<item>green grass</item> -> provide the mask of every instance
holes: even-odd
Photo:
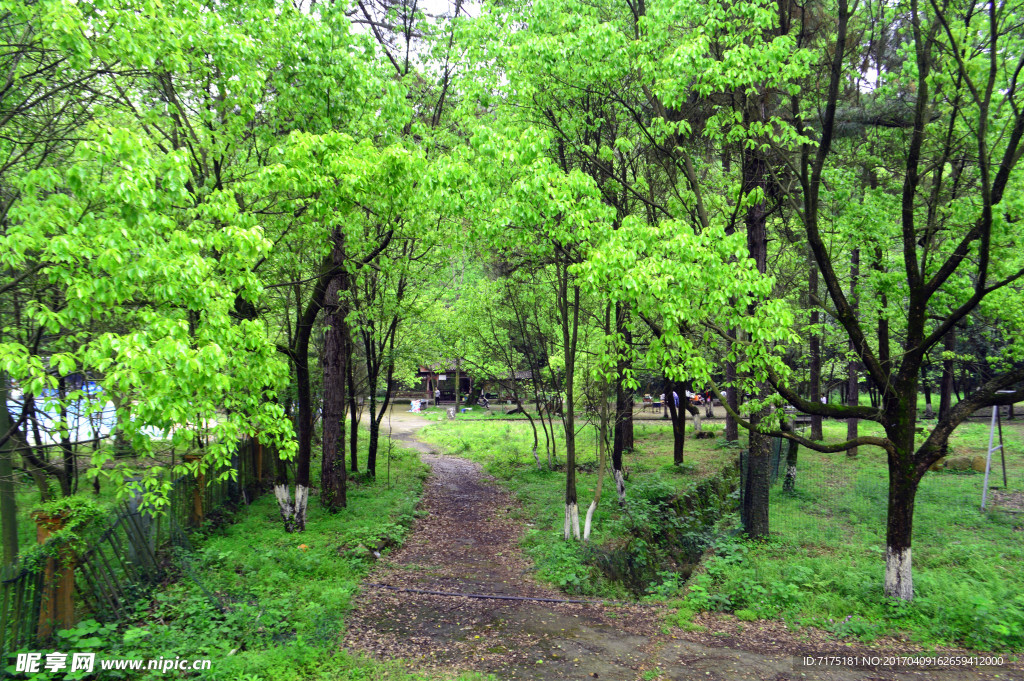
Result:
[[[210,658],[212,669],[201,674],[205,680],[284,681],[303,679],[343,681],[384,678],[406,680],[436,678],[428,673],[412,672],[403,660],[377,661],[339,649],[347,612],[361,580],[374,563],[367,547],[398,546],[410,530],[428,469],[413,451],[397,448],[392,453],[390,486],[382,474],[376,482],[360,478],[349,486],[348,508],[333,516],[321,510],[315,495],[310,498],[306,530],[301,533],[285,533],[273,493],[264,494],[249,507],[236,512],[232,522],[193,539],[195,550],[178,558],[181,574],[177,580],[138,599],[134,617],[113,631],[102,629],[99,657]],[[387,446],[384,440],[378,457],[383,469]],[[136,671],[130,678],[163,678],[158,672],[142,677]],[[484,679],[478,675],[464,675],[463,679]]]
[[[801,450],[796,494],[788,495],[773,487],[771,502],[772,539],[762,544],[748,544],[720,536],[713,556],[689,582],[688,596],[675,602],[682,614],[703,610],[740,611],[745,618],[779,618],[794,626],[818,626],[839,636],[870,640],[884,634],[906,635],[921,645],[954,645],[1006,652],[1024,650],[1024,537],[1019,516],[979,512],[982,475],[944,472],[925,475],[917,497],[914,538],[915,602],[897,606],[883,597],[887,470],[883,452],[864,447],[857,458]],[[527,423],[483,423],[461,418],[426,428],[423,438],[453,453],[479,462],[516,492],[523,504],[524,549],[534,559],[539,577],[572,593],[622,597],[624,589],[597,572],[580,544],[562,542],[564,472],[538,471],[531,456],[532,437]],[[631,474],[626,493],[642,512],[645,490],[666,486],[680,491],[726,464],[736,454],[715,441],[686,440],[686,465],[681,472],[671,465],[671,430],[667,423],[637,421],[637,452],[625,462]],[[610,476],[595,521],[595,542],[608,547],[635,540],[635,524],[617,506]],[[581,514],[586,511],[596,480],[593,429],[580,431],[578,486]],[[949,444],[952,456],[983,456],[988,444],[988,422],[972,421],[958,428]],[[1024,424],[1004,424],[1010,487],[1024,488]],[[680,580],[664,573],[662,585],[652,585],[651,593],[671,598]],[[829,441],[845,437],[846,423],[826,420],[824,433]],[[882,434],[875,424],[863,422],[862,434]],[[679,616],[679,626],[689,627],[689,617]],[[564,445],[559,437],[559,460]]]
[[[762,618],[780,618],[797,625],[815,625],[840,635],[869,640],[883,634],[905,633],[918,643],[1017,652],[1024,650],[1024,546],[1020,516],[979,510],[983,475],[976,473],[929,472],[922,481],[916,499],[913,547],[915,599],[910,605],[895,605],[883,597],[887,487],[887,467],[883,452],[861,447],[859,458],[801,450],[796,494],[785,494],[779,485],[772,489],[770,517],[772,536],[768,543],[730,545],[706,563],[706,571],[691,580],[687,607],[692,610],[752,611]],[[988,443],[988,424],[970,422],[957,430],[951,441],[951,455],[983,455]],[[1004,429],[1010,487],[1024,488],[1024,430],[1015,425]],[[845,434],[845,423],[826,423],[826,439],[836,439]],[[874,424],[862,424],[862,433],[878,430]]]

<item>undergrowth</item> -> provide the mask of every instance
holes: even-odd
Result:
[[[957,646],[999,652],[1024,651],[1024,557],[1019,518],[996,510],[979,511],[982,474],[928,473],[922,481],[915,503],[913,556],[915,597],[911,604],[893,601],[884,597],[885,529],[888,488],[885,455],[864,448],[855,460],[842,453],[822,454],[800,450],[796,491],[787,494],[778,485],[772,489],[770,510],[771,538],[765,543],[720,542],[700,572],[691,578],[682,613],[705,610],[755,613],[757,618],[779,618],[794,626],[816,626],[839,636],[869,641],[883,635],[902,634],[923,645]],[[987,443],[986,425],[966,424],[951,441],[955,454],[976,455]],[[1009,478],[1019,474],[1021,430],[1003,429],[1009,449]],[[838,438],[845,433],[845,424],[826,423],[826,437]],[[874,424],[864,424],[861,432],[868,431]]]
[[[666,425],[652,424],[637,436],[638,451],[628,458],[627,508],[619,509],[610,475],[605,482],[605,497],[595,517],[594,547],[561,541],[565,471],[538,471],[531,454],[532,439],[527,424],[454,422],[427,428],[424,437],[451,453],[478,461],[516,492],[523,505],[524,551],[535,561],[537,577],[573,594],[619,598],[638,593],[598,568],[600,550],[620,550],[637,563],[650,562],[645,573],[656,575],[642,590],[652,598],[665,598],[676,609],[670,623],[690,630],[694,613],[704,611],[732,612],[742,620],[775,618],[795,627],[815,626],[840,637],[869,641],[884,635],[903,635],[923,646],[955,646],[1003,652],[1024,652],[1024,552],[1018,519],[999,512],[979,512],[981,475],[928,474],[922,483],[915,511],[914,559],[915,601],[905,605],[883,597],[887,474],[884,456],[865,447],[855,460],[840,454],[820,455],[801,449],[796,491],[783,494],[780,485],[772,489],[772,538],[756,545],[734,539],[729,532],[708,532],[701,540],[715,540],[710,556],[690,579],[649,538],[659,534],[666,517],[658,507],[665,489],[682,492],[715,463],[721,468],[735,456],[735,451],[712,441],[687,441],[687,466],[671,466],[671,434]],[[577,479],[581,516],[586,512],[596,480],[591,430],[582,429]],[[973,455],[987,443],[987,425],[971,423],[959,429],[950,442],[956,455]],[[1020,477],[1020,429],[1004,430],[1009,452],[1016,452],[1008,475]],[[826,436],[835,439],[845,432],[845,423],[826,422]],[[874,424],[864,424],[861,433],[870,433]]]
[[[301,533],[285,533],[274,495],[267,493],[219,527],[193,539],[194,550],[175,557],[179,577],[137,600],[129,622],[114,626],[87,621],[60,635],[66,650],[96,651],[99,659],[120,658],[211,659],[211,669],[199,672],[174,672],[182,678],[201,678],[213,681],[351,681],[387,678],[403,681],[434,678],[431,674],[411,672],[404,660],[379,661],[340,650],[341,637],[352,598],[376,557],[372,554],[400,544],[411,528],[427,470],[414,451],[396,448],[392,452],[390,486],[381,475],[375,482],[361,477],[348,489],[348,507],[334,516],[322,510],[315,495],[310,498],[306,530]],[[104,671],[101,678],[157,679],[166,676],[158,672]],[[78,672],[63,678],[89,678]]]
[[[735,453],[716,449],[712,440],[686,442],[691,464],[681,467],[671,465],[671,449],[665,455],[665,433],[671,440],[670,425],[661,423],[641,424],[636,430],[636,449],[625,466],[628,475],[626,505],[620,508],[610,473],[604,483],[601,503],[594,514],[592,540],[589,544],[562,541],[565,484],[563,442],[559,436],[555,470],[550,469],[541,438],[539,470],[531,452],[533,441],[528,423],[470,421],[457,419],[426,428],[420,437],[450,453],[479,462],[491,474],[514,490],[523,507],[521,519],[526,526],[521,547],[534,563],[537,578],[573,595],[618,599],[652,595],[661,596],[678,590],[680,570],[686,575],[715,529],[706,527],[705,519],[672,509],[669,501],[692,490],[703,479],[702,472],[726,467]],[[581,525],[594,492],[598,467],[593,426],[584,426],[577,435],[577,485]]]

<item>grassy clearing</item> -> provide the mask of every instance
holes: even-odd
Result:
[[[780,618],[795,625],[815,625],[840,635],[869,640],[883,634],[904,633],[921,645],[955,645],[998,651],[1024,651],[1024,529],[1021,516],[979,509],[983,475],[976,473],[928,473],[922,481],[916,500],[913,556],[916,597],[911,605],[890,604],[883,596],[887,486],[887,468],[883,454],[864,447],[856,460],[842,454],[822,454],[801,450],[796,494],[785,494],[778,485],[771,493],[771,540],[762,544],[722,544],[693,580],[682,610],[725,610],[761,618]],[[951,442],[951,456],[984,455],[988,442],[988,425],[972,422],[957,430]],[[1024,477],[1024,430],[1015,425],[1005,429],[1009,482],[1020,490]],[[837,440],[845,431],[845,424],[827,423],[825,437]],[[862,431],[874,430],[873,424],[864,424]]]
[[[133,619],[119,627],[99,627],[88,621],[65,635],[66,648],[71,649],[85,636],[101,658],[211,658],[213,669],[199,673],[203,679],[233,681],[287,681],[296,680],[349,681],[386,678],[407,681],[437,677],[411,671],[403,660],[380,662],[339,650],[345,615],[362,578],[373,564],[373,550],[400,545],[412,525],[427,469],[414,451],[395,448],[392,454],[390,486],[382,476],[376,481],[358,479],[349,487],[349,507],[335,516],[322,512],[314,495],[310,502],[307,530],[299,535],[284,532],[274,496],[266,493],[248,508],[238,511],[231,522],[194,539],[194,550],[177,558],[182,572],[177,580],[139,599]],[[163,678],[160,673],[123,672],[125,679]],[[104,672],[104,678],[117,678],[117,672]],[[468,674],[464,680],[485,678]],[[379,456],[386,457],[386,441]]]
[[[420,437],[446,452],[480,462],[486,470],[515,491],[522,504],[526,530],[523,546],[536,565],[536,577],[574,594],[618,598],[631,596],[616,572],[626,572],[651,578],[651,583],[642,585],[649,593],[673,591],[679,580],[675,572],[678,567],[653,535],[656,531],[659,501],[687,490],[725,465],[735,456],[735,450],[726,449],[714,440],[687,440],[686,454],[688,463],[680,468],[671,464],[671,425],[659,422],[638,423],[635,431],[636,451],[626,459],[627,483],[627,507],[619,507],[609,464],[600,504],[594,515],[593,548],[561,541],[564,512],[564,440],[559,433],[557,447],[560,470],[538,469],[532,455],[533,435],[527,422],[484,422],[460,418],[425,428]],[[594,495],[598,466],[594,426],[582,426],[577,435],[577,487],[581,520]],[[540,457],[546,465],[542,434]]]
[[[763,544],[749,544],[719,534],[713,554],[683,590],[681,577],[665,574],[649,589],[653,595],[680,596],[678,622],[686,627],[692,613],[703,610],[729,611],[748,619],[779,618],[794,626],[818,626],[840,636],[868,640],[887,634],[905,635],[922,645],[957,645],[1003,652],[1024,650],[1024,518],[1000,512],[980,513],[981,473],[929,473],[922,482],[916,505],[914,549],[916,600],[907,606],[888,603],[883,596],[887,469],[883,453],[863,447],[858,458],[801,450],[796,494],[783,494],[780,485],[773,489],[771,517],[773,537]],[[572,593],[623,597],[623,586],[605,578],[579,544],[561,542],[564,472],[537,471],[531,455],[532,437],[527,423],[479,423],[460,418],[427,428],[423,437],[451,453],[478,461],[520,495],[527,529],[523,547],[535,561],[539,577]],[[716,441],[686,441],[687,465],[680,471],[671,465],[671,428],[662,422],[637,423],[637,452],[628,458],[630,514],[618,509],[610,476],[605,482],[605,499],[596,515],[595,541],[605,547],[638,544],[638,525],[661,522],[661,516],[651,515],[650,493],[667,487],[680,491],[726,464],[736,455]],[[593,430],[585,427],[580,434],[578,488],[582,513],[591,499],[596,477]],[[951,440],[951,456],[983,456],[988,444],[988,422],[971,422],[958,429]],[[1004,424],[1010,487],[1024,488],[1024,424]],[[845,436],[845,422],[825,422],[826,439]],[[862,432],[873,433],[878,426],[864,422]]]

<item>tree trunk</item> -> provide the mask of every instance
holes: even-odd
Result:
[[[725,366],[725,380],[727,387],[726,401],[729,407],[734,413],[739,414],[740,403],[739,394],[739,389],[735,384],[737,377],[736,362],[732,361],[726,361]],[[736,443],[739,438],[738,423],[727,409],[726,415],[725,432],[725,438],[727,442]],[[729,333],[731,337],[736,337],[738,329],[731,329]]]
[[[8,377],[6,373],[0,373],[0,440],[4,440],[0,447],[0,535],[2,543],[3,566],[11,565],[16,561],[18,554],[18,541],[16,495],[13,473],[14,441],[13,435],[14,425],[8,410]]]
[[[763,539],[769,536],[769,480],[771,445],[770,437],[755,430],[763,418],[765,410],[758,410],[750,414],[750,421],[752,428],[749,433],[747,472],[741,510],[741,521],[747,535],[754,539]]]
[[[568,540],[572,537],[580,538],[575,469],[576,464],[575,455],[574,374],[579,322],[579,305],[580,293],[579,286],[572,286],[573,300],[569,301],[568,263],[560,263],[559,281],[560,297],[559,305],[561,315],[565,372],[565,403],[562,410],[565,429],[566,470],[564,539]]]
[[[885,592],[886,596],[906,601],[913,600],[913,591],[911,542],[913,523],[913,516],[916,493],[920,478],[911,465],[900,462],[890,454],[889,475],[889,495],[888,502]]]
[[[796,483],[799,445],[795,440],[787,440],[786,465],[786,471],[783,486],[783,491],[790,493],[794,492]]]
[[[539,471],[543,471],[543,466],[540,459],[538,450],[539,448],[539,440],[536,423],[533,418],[526,409],[516,390],[513,393],[517,407],[526,417],[531,427],[533,438],[533,444],[532,453]],[[543,418],[541,421],[543,427]]]
[[[769,533],[769,485],[770,439],[756,429],[768,412],[765,408],[752,409],[750,416],[751,429],[749,433],[746,485],[741,512],[741,518],[747,535],[754,539],[765,539]],[[767,211],[766,200],[762,200],[749,206],[745,215],[745,220],[748,254],[754,262],[758,272],[764,274],[767,268],[767,233],[766,229]],[[768,177],[766,159],[756,150],[743,150],[743,191],[749,193],[757,189],[765,196]],[[744,117],[747,122],[761,121],[765,116],[764,103],[755,101],[746,109]],[[755,399],[763,399],[767,394],[767,385],[758,383]]]
[[[815,403],[821,402],[821,341],[817,327],[820,322],[820,315],[818,307],[815,302],[818,292],[818,266],[812,257],[810,261],[808,286],[811,297],[810,304],[812,306],[810,316],[810,324],[815,327],[809,335],[810,365],[810,400]],[[810,439],[818,441],[824,440],[822,419],[821,415],[812,415]]]
[[[63,496],[68,497],[74,493],[77,485],[77,475],[73,447],[69,435],[71,428],[66,402],[66,379],[62,375],[58,380],[59,402],[58,414],[59,420],[65,427],[60,434],[59,448],[61,453],[61,471],[57,477],[60,485]]]
[[[456,361],[455,382],[455,411],[458,415],[461,396],[461,388],[460,361],[457,357]]]
[[[346,491],[347,478],[345,448],[346,357],[346,310],[341,300],[340,292],[345,290],[347,282],[346,274],[340,274],[333,277],[328,286],[325,298],[325,321],[326,329],[323,353],[323,427],[320,496],[322,506],[332,514],[347,506]],[[344,262],[340,236],[336,234],[333,260],[336,267]]]
[[[925,419],[933,419],[935,415],[932,404],[932,392],[931,385],[928,379],[926,365],[922,365],[921,370],[921,380],[925,398]]]
[[[601,499],[602,485],[605,472],[607,453],[607,436],[609,416],[608,411],[608,397],[607,384],[602,382],[602,389],[600,394],[601,404],[599,413],[598,446],[599,465],[598,474],[593,500],[586,514],[583,535],[583,541],[588,542],[590,537],[593,515]]]
[[[350,332],[346,337],[346,369],[350,420],[349,424],[350,430],[349,444],[350,452],[350,473],[358,473],[358,439],[359,415],[356,392],[354,343]]]
[[[367,471],[371,476],[375,476],[376,456],[379,446],[379,440],[381,424],[391,405],[391,400],[394,370],[395,366],[394,357],[394,334],[391,337],[384,398],[379,411],[370,410],[370,420],[371,434],[368,451]]]
[[[294,503],[292,507],[292,517],[294,529],[299,532],[305,530],[306,511],[310,481],[311,449],[313,430],[313,420],[312,399],[307,354],[303,353],[301,357],[296,363],[296,375],[298,386],[298,452],[296,462]]]
[[[613,448],[621,464],[623,454],[631,452],[634,446],[632,391],[624,387],[621,380],[629,368],[628,361],[620,360],[617,367],[618,380],[616,386],[616,408],[613,435]],[[627,323],[628,308],[616,303],[616,332],[621,335],[628,350],[632,342],[632,336]]]
[[[366,408],[369,418],[369,429],[366,473],[371,477],[375,477],[376,471],[376,462],[379,443],[379,422],[377,418],[377,400],[376,396],[381,366],[379,357],[373,357],[370,351],[370,341],[364,333],[364,345],[367,350],[367,403]]]
[[[673,393],[682,390],[682,384],[671,381],[666,379],[664,383],[665,387],[665,400],[668,406],[673,432],[673,465],[682,465],[684,462],[685,436],[685,415],[682,409],[676,407]]]
[[[303,531],[305,527],[310,481],[311,450],[313,429],[313,412],[308,361],[310,340],[314,323],[322,307],[329,282],[326,276],[321,276],[314,287],[310,300],[298,318],[294,343],[288,354],[296,382],[297,417],[295,427],[298,439],[298,450],[296,460],[294,502],[288,487],[287,469],[279,467],[274,490],[284,522],[286,531]],[[322,273],[332,270],[331,258],[327,257],[321,265]]]
[[[848,375],[847,404],[856,407],[859,403],[859,389],[858,364],[856,360],[851,360],[848,364]],[[855,315],[858,309],[858,291],[857,287],[859,275],[860,250],[855,248],[852,253],[851,261],[850,303]],[[847,422],[847,439],[852,440],[858,437],[859,426],[859,419],[849,418]],[[858,448],[854,446],[847,450],[847,456],[852,457],[858,456]],[[855,350],[852,340],[850,346],[851,353]]]
[[[366,472],[371,477],[375,477],[376,469],[376,461],[379,444],[379,439],[380,423],[374,418],[375,408],[375,400],[371,397],[369,408],[370,417],[367,462]]]
[[[951,355],[955,350],[956,344],[956,330],[954,326],[943,336],[943,347],[944,355],[942,363],[942,371],[940,387],[940,401],[938,418],[941,422],[947,418],[952,407],[952,398],[954,390],[954,360]],[[946,456],[948,452],[948,438],[942,449],[942,455]]]

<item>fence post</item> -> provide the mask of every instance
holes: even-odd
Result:
[[[64,544],[57,546],[57,554],[46,559],[37,632],[39,639],[49,639],[57,626],[67,629],[74,625],[74,556],[69,546]],[[67,516],[64,512],[53,515],[37,512],[32,514],[37,526],[37,542],[44,545],[53,534],[63,528],[67,521]]]
[[[205,475],[201,470],[194,476],[196,483],[193,487],[192,500],[192,506],[189,518],[189,525],[199,527],[203,521],[204,517],[203,499],[205,490]],[[185,463],[192,463],[199,462],[202,456],[194,454],[187,454],[183,456]]]

